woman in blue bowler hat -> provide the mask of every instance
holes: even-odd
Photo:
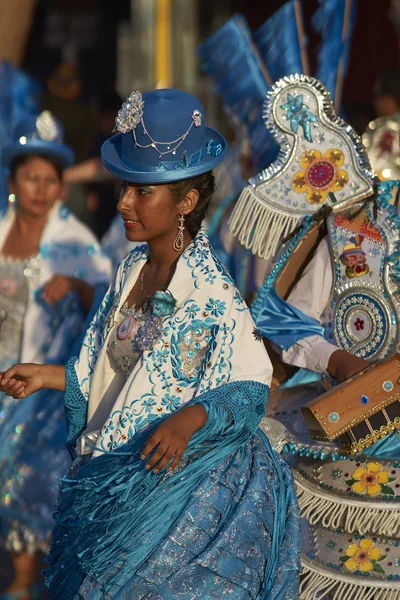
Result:
[[[106,168],[124,182],[118,206],[128,239],[137,244],[119,266],[109,290],[87,332],[79,355],[62,366],[17,364],[3,374],[0,384],[5,393],[21,399],[44,387],[65,391],[68,440],[74,460],[68,475],[60,483],[60,497],[46,579],[51,598],[59,600],[114,598],[161,600],[228,597],[236,600],[296,598],[299,572],[298,550],[299,538],[297,508],[290,470],[274,451],[259,425],[267,406],[272,368],[248,310],[228,274],[218,261],[201,225],[215,187],[212,169],[222,161],[227,145],[222,135],[205,126],[203,106],[191,94],[170,89],[131,94],[116,116],[116,134],[104,143],[101,157]]]
[[[79,350],[83,335],[106,290],[111,278],[111,265],[101,252],[96,240],[89,230],[73,216],[60,200],[63,169],[73,162],[73,152],[63,141],[61,124],[48,111],[27,116],[10,132],[10,138],[2,150],[3,167],[8,169],[9,205],[0,215],[0,373],[18,361],[44,363],[63,362]],[[58,480],[69,466],[69,455],[65,447],[66,432],[62,394],[47,389],[22,400],[13,400],[0,391],[0,518],[2,543],[12,555],[14,579],[1,596],[1,600],[31,600],[35,595],[37,551],[48,551],[51,531],[54,525],[53,512],[57,500]]]

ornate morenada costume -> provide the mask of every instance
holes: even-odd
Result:
[[[318,81],[301,75],[293,75],[279,80],[267,96],[264,113],[267,126],[282,147],[277,160],[251,180],[239,199],[231,220],[231,228],[243,243],[264,258],[275,255],[275,264],[251,308],[257,328],[272,344],[284,362],[295,368],[281,376],[281,385],[270,398],[270,432],[279,440],[282,450],[292,465],[301,510],[303,578],[301,584],[301,597],[308,600],[315,598],[394,600],[400,598],[400,504],[400,441],[399,380],[396,360],[383,369],[368,372],[330,392],[323,406],[308,402],[323,393],[322,384],[332,384],[326,371],[331,353],[340,348],[374,363],[395,356],[399,346],[399,307],[397,296],[399,281],[400,221],[392,204],[392,192],[399,182],[380,182],[371,169],[364,147],[352,129],[335,115],[328,93]],[[282,374],[282,365],[275,354],[276,378]],[[301,409],[306,406],[311,429],[306,426]],[[289,234],[288,238],[278,253],[281,240]],[[374,399],[378,395],[383,398],[378,404]],[[374,384],[363,387],[372,378]]]

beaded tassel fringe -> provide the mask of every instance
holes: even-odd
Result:
[[[322,572],[322,570],[314,568],[310,561],[304,557],[302,557],[303,570],[300,585],[300,600],[319,600],[326,597],[332,600],[400,600],[400,589],[396,589],[396,584],[392,581],[354,581],[354,577],[350,582],[349,576],[334,573],[331,575]]]
[[[398,537],[400,533],[400,513],[398,503],[392,508],[388,502],[382,508],[368,507],[365,502],[357,502],[351,496],[347,499],[342,497],[333,498],[319,490],[318,494],[303,486],[296,478],[296,490],[301,516],[306,518],[311,525],[320,524],[329,529],[342,529],[349,533],[357,532],[361,535],[372,533],[376,533],[382,536],[393,537]]]
[[[275,255],[278,249],[280,241],[292,231],[299,223],[299,217],[290,216],[274,210],[266,206],[255,194],[251,186],[247,186],[242,192],[237,202],[229,223],[231,232],[237,237],[240,243],[262,258],[267,259]]]

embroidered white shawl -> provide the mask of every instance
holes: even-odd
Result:
[[[163,319],[163,334],[150,351],[144,352],[121,391],[113,397],[110,393],[115,376],[107,352],[108,339],[115,317],[132,289],[148,256],[146,245],[133,250],[120,265],[110,289],[88,331],[75,367],[81,392],[88,401],[87,433],[101,430],[93,456],[119,447],[143,427],[160,417],[170,413],[199,395],[227,383],[248,380],[270,385],[272,370],[271,364],[248,309],[231,279],[216,258],[204,232],[200,232],[180,257],[169,288],[177,303],[174,314]]]

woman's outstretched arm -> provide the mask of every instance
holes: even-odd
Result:
[[[52,389],[64,392],[66,387],[65,378],[65,366],[61,365],[43,365],[31,363],[15,364],[6,371],[0,374],[0,391],[17,399],[24,398],[41,389]]]

